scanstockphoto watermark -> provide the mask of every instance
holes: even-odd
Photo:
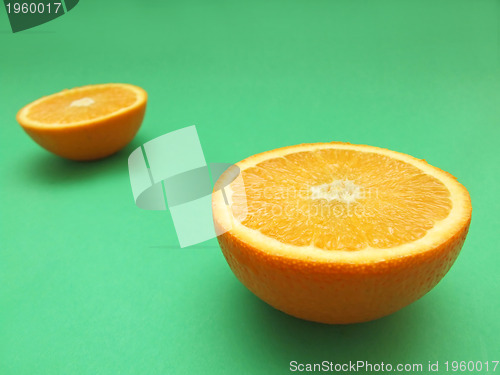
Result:
[[[372,363],[368,361],[351,361],[343,363],[337,363],[327,360],[317,363],[301,363],[297,361],[290,361],[289,366],[289,371],[294,372],[309,372],[340,373],[353,373],[394,372],[414,373],[422,372],[429,367],[419,363],[413,363],[415,364],[408,363],[404,364],[404,363],[393,364],[381,362],[377,363]]]
[[[144,210],[161,210],[170,212],[180,247],[182,248],[198,244],[216,237],[221,234],[214,226],[212,211],[212,198],[214,182],[227,170],[229,178],[227,184],[241,178],[238,168],[228,163],[207,163],[201,145],[195,126],[190,126],[164,134],[149,141],[131,153],[128,160],[129,175],[133,198],[136,206]],[[224,190],[226,186],[219,186],[220,192],[226,197]]]
[[[304,363],[296,361],[289,361],[289,372],[310,373],[316,373],[320,372],[327,373],[339,373],[343,374],[356,373],[382,373],[386,372],[413,373],[459,373],[469,373],[496,372],[500,367],[500,361],[496,360],[488,360],[478,361],[474,360],[462,361],[455,360],[437,361],[429,361],[421,363],[393,363],[363,361],[335,362],[324,360],[326,361],[311,363]]]
[[[379,190],[375,187],[364,187],[356,184],[349,180],[337,180],[333,179],[333,182],[314,185],[310,184],[305,184],[297,186],[293,183],[286,185],[272,185],[253,190],[252,195],[255,199],[274,200],[307,200],[311,199],[316,200],[322,200],[326,202],[335,202],[352,203],[367,199],[379,199]],[[243,176],[243,183],[246,183],[246,178]]]
[[[378,199],[378,190],[365,187],[355,181],[344,179],[335,179],[323,183],[311,184],[299,184],[292,180],[275,183],[268,181],[259,187],[236,166],[228,163],[207,163],[195,125],[170,132],[149,141],[131,153],[128,160],[130,182],[135,203],[140,208],[146,210],[166,210],[170,211],[179,243],[181,248],[198,244],[221,235],[220,230],[227,230],[231,228],[216,229],[213,222],[212,205],[212,195],[222,193],[228,209],[239,222],[246,218],[251,202],[259,202],[259,209],[264,209],[267,214],[295,219],[299,216],[309,218],[319,217],[328,218],[368,217],[373,215],[372,210],[367,209],[366,202]],[[225,178],[226,186],[218,186],[219,191],[213,192],[214,184],[223,173],[230,178]],[[231,204],[227,197],[231,190]]]
[[[289,202],[283,205],[276,203],[268,203],[269,210],[272,215],[276,217],[289,218],[295,218],[300,217],[308,219],[320,218],[329,219],[351,218],[353,217],[362,218],[373,217],[374,215],[373,211],[368,209],[365,205],[359,203],[343,204],[334,204],[323,202],[308,202],[306,201],[302,203],[296,202],[290,204]]]
[[[292,186],[271,186],[256,190],[252,190],[251,200],[261,200],[265,202],[263,208],[270,211],[273,216],[284,217],[295,217],[299,216],[311,219],[315,217],[329,218],[366,217],[370,217],[374,215],[373,211],[368,209],[366,203],[374,199],[378,199],[378,189],[372,188],[367,189],[359,187],[352,189],[341,184],[335,183],[300,187]]]

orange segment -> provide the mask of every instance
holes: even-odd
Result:
[[[418,299],[435,286],[448,270],[458,254],[467,233],[471,215],[471,205],[467,190],[451,175],[411,156],[370,146],[331,143],[293,146],[255,155],[236,164],[242,172],[235,181],[227,172],[218,180],[213,197],[214,220],[223,252],[233,272],[252,292],[276,308],[300,318],[327,323],[349,323],[370,320],[389,314]],[[228,205],[218,189],[227,184]]]
[[[63,91],[40,99],[22,108],[17,115],[17,120],[23,128],[35,141],[48,150],[60,156],[76,160],[89,160],[101,158],[109,155],[124,147],[134,137],[142,122],[146,107],[147,95],[145,91],[139,87],[127,84],[104,84],[86,86]]]

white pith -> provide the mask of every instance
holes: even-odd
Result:
[[[310,188],[311,194],[311,199],[324,199],[328,201],[337,201],[348,204],[356,202],[362,196],[362,192],[361,187],[350,180],[335,180],[330,183],[313,186]]]
[[[73,101],[70,105],[70,107],[87,107],[95,103],[95,102],[92,98],[86,97]]]

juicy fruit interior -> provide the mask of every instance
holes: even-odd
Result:
[[[108,87],[92,87],[64,92],[64,95],[57,95],[49,97],[30,108],[29,118],[40,123],[51,124],[66,124],[95,119],[109,114],[130,106],[136,102],[137,98],[134,92],[118,86],[114,87],[106,86]]]
[[[232,209],[235,217],[241,217],[242,212],[247,212],[241,223],[283,243],[301,246],[313,246],[327,250],[359,250],[367,247],[388,248],[420,239],[438,221],[447,217],[451,209],[450,193],[443,183],[412,165],[380,154],[342,149],[322,149],[322,150],[293,153],[282,157],[266,160],[242,171],[244,190],[235,187],[232,199]]]

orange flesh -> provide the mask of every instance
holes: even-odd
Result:
[[[50,97],[36,104],[31,107],[28,116],[31,120],[45,124],[61,124],[61,125],[87,121],[102,117],[133,105],[138,100],[135,92],[118,86],[114,87],[107,87],[91,87],[70,92],[63,92],[65,95],[58,95]]]
[[[281,242],[298,246],[313,246],[327,250],[359,250],[367,247],[388,248],[414,241],[424,236],[437,222],[446,218],[450,212],[452,205],[449,191],[443,183],[410,164],[380,154],[343,149],[322,149],[322,150],[293,153],[279,158],[270,159],[242,171],[245,191],[234,191],[232,208],[235,218],[244,210],[242,196],[245,195],[248,213],[242,224]]]

